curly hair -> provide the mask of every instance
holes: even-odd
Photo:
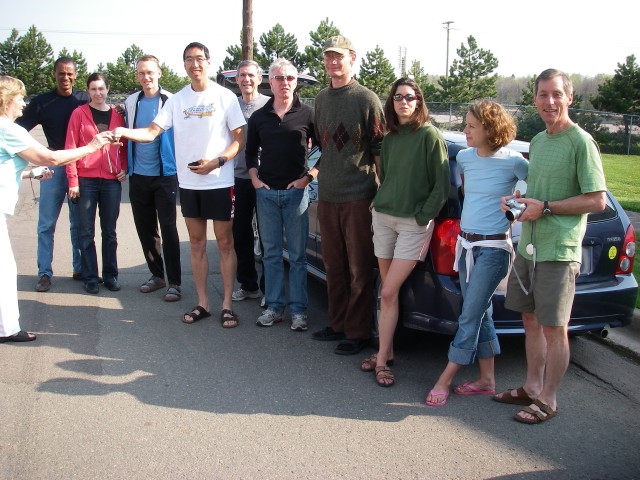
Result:
[[[517,129],[513,117],[498,103],[488,100],[480,100],[469,106],[468,111],[480,122],[487,132],[487,141],[491,150],[496,150],[507,145],[515,138]]]
[[[405,85],[414,90],[417,100],[416,108],[412,116],[410,123],[413,130],[417,130],[430,121],[429,112],[424,99],[423,93],[418,84],[412,79],[407,77],[403,77],[394,82],[384,106],[384,113],[388,132],[397,132],[399,125],[398,118],[394,108],[394,102],[393,97],[400,86]]]
[[[26,90],[22,81],[16,78],[9,76],[0,76],[0,115],[5,114],[8,106],[14,98],[18,95],[26,96]]]

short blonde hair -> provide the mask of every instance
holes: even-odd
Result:
[[[0,115],[5,114],[8,106],[14,98],[18,95],[26,96],[26,90],[22,81],[13,77],[7,76],[0,76]]]

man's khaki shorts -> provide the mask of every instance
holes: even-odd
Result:
[[[538,262],[534,265],[532,261],[524,259],[521,255],[517,253],[508,281],[505,307],[516,312],[536,313],[539,324],[546,326],[566,326],[569,322],[575,291],[575,283],[579,274],[580,266],[579,262]],[[520,285],[516,273],[529,295],[525,294]],[[531,291],[531,276],[533,270],[533,291]]]

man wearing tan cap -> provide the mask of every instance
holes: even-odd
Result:
[[[373,311],[373,284],[372,267],[375,263],[372,240],[370,204],[377,190],[375,165],[378,161],[384,130],[384,119],[382,105],[378,97],[354,79],[351,71],[356,59],[355,49],[351,41],[340,35],[327,39],[323,51],[324,64],[332,83],[319,93],[315,102],[315,120],[316,136],[322,147],[321,159],[310,172],[313,177],[318,176],[319,188],[318,216],[322,233],[322,251],[327,277],[329,326],[312,334],[312,338],[325,341],[340,340],[334,353],[346,355],[356,354],[369,344]]]

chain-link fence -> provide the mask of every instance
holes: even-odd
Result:
[[[640,116],[609,113],[591,110],[570,109],[571,118],[594,137],[603,153],[635,155],[640,155]],[[454,130],[458,131],[464,129],[464,121],[469,103],[449,103],[429,102],[428,106],[433,123],[443,130]],[[535,107],[523,107],[515,105],[504,105],[504,107],[514,115],[518,123],[518,139],[528,141],[537,133],[544,129],[544,124],[537,114]]]

